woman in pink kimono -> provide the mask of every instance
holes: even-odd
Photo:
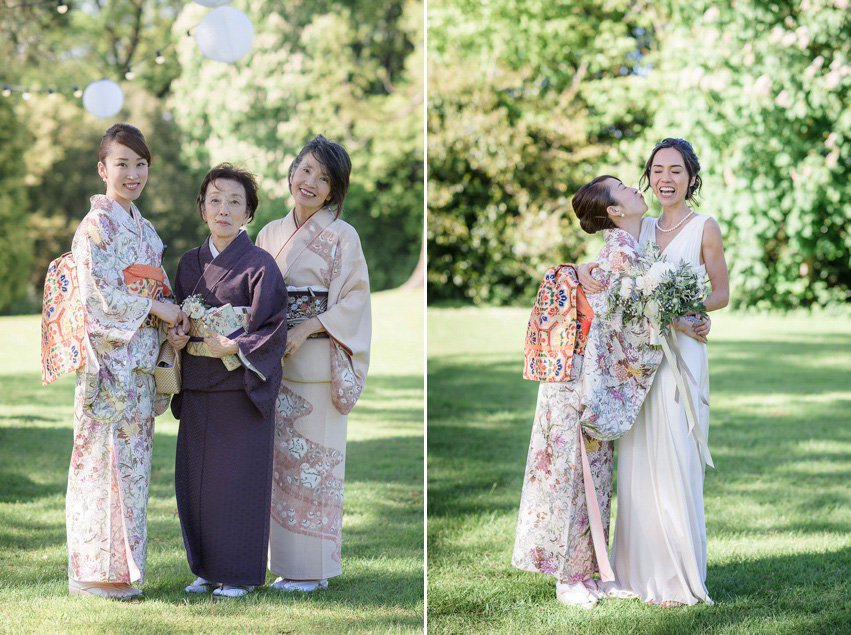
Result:
[[[116,124],[107,131],[100,144],[98,171],[106,186],[106,194],[91,197],[91,208],[75,232],[72,249],[85,317],[87,363],[77,373],[74,409],[74,438],[66,501],[67,536],[69,553],[69,590],[71,594],[128,598],[142,594],[130,584],[144,582],[147,547],[147,504],[150,475],[154,415],[164,412],[169,399],[156,396],[153,372],[159,348],[161,323],[171,326],[184,317],[178,307],[163,300],[171,293],[162,266],[163,244],[150,222],[142,217],[134,203],[146,185],[151,155],[141,131],[127,124]]]
[[[369,361],[371,322],[368,273],[357,231],[341,218],[352,164],[344,148],[319,136],[310,141],[298,154],[289,169],[289,187],[296,204],[288,215],[263,227],[255,243],[273,255],[283,275],[289,295],[287,344],[283,360],[283,375],[276,407],[269,560],[269,569],[278,576],[273,586],[281,590],[305,592],[327,587],[327,579],[341,574],[341,539],[347,416],[359,397],[365,380]]]
[[[641,194],[612,176],[602,176],[581,187],[571,202],[582,227],[588,234],[604,230],[605,243],[597,257],[603,291],[587,298],[579,292],[576,268],[564,264],[548,271],[537,297],[527,336],[525,377],[541,381],[529,450],[512,562],[519,569],[555,576],[557,599],[566,604],[592,608],[603,594],[593,576],[599,573],[604,581],[614,580],[607,554],[613,468],[613,440],[631,427],[661,361],[662,352],[651,344],[651,323],[645,318],[623,323],[618,317],[606,318],[608,297],[640,251],[638,236],[647,207]]]

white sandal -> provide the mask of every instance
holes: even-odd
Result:
[[[254,589],[254,586],[231,585],[223,585],[219,588],[217,588],[213,591],[213,595],[219,597],[242,597],[246,595]]]
[[[328,579],[314,580],[291,580],[280,577],[279,576],[271,586],[277,590],[290,591],[310,592],[322,589],[328,588]]]
[[[556,596],[558,601],[566,605],[589,609],[593,608],[598,602],[597,597],[591,593],[582,582],[572,584],[557,582],[556,587]]]
[[[199,577],[183,590],[188,593],[205,593],[216,589],[221,586],[219,583],[212,582],[200,577]]]

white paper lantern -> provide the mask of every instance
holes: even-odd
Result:
[[[84,107],[87,111],[96,116],[102,118],[106,118],[113,117],[122,109],[124,100],[123,92],[118,84],[110,80],[103,79],[91,83],[86,87],[82,98]]]
[[[198,4],[209,8],[213,8],[225,5],[225,4],[229,4],[232,0],[193,0]]]
[[[228,6],[223,6],[213,10],[204,17],[198,26],[196,36],[199,47],[208,58],[221,62],[234,63],[248,54],[252,47],[254,35],[254,27],[249,17],[241,10]]]

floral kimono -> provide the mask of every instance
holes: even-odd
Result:
[[[79,581],[143,583],[147,548],[147,504],[150,475],[154,416],[166,409],[169,397],[156,395],[153,373],[160,342],[159,320],[149,314],[153,298],[160,299],[170,290],[161,267],[163,244],[152,225],[132,205],[130,213],[104,195],[91,197],[91,208],[76,231],[72,246],[86,326],[86,363],[77,373],[74,409],[74,438],[66,501],[67,536],[69,552],[69,578]]]
[[[549,574],[564,582],[577,583],[599,571],[604,579],[613,579],[607,553],[613,470],[613,438],[626,432],[634,421],[663,355],[651,343],[651,325],[645,318],[625,325],[618,314],[607,318],[608,294],[640,247],[629,233],[617,229],[605,231],[605,243],[596,259],[605,291],[588,296],[589,311],[577,296],[578,279],[572,267],[551,268],[540,288],[527,337],[525,377],[541,380],[528,455],[512,564],[522,570]],[[587,314],[594,313],[587,332]],[[570,350],[554,351],[559,346]]]
[[[358,235],[353,227],[324,207],[312,215],[303,225],[299,225],[294,210],[282,219],[270,223],[257,235],[256,244],[273,255],[285,279],[289,296],[288,321],[289,328],[315,315],[326,330],[307,339],[293,356],[283,361],[283,376],[277,401],[269,558],[270,571],[289,580],[319,580],[341,575],[341,538],[347,416],[361,394],[369,362],[371,323],[368,273]]]

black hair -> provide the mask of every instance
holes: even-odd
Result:
[[[696,154],[690,143],[684,139],[674,138],[666,138],[656,144],[644,167],[644,170],[639,182],[639,186],[645,192],[649,187],[650,172],[655,154],[660,150],[666,148],[676,149],[682,155],[689,178],[689,184],[685,199],[693,202],[696,207],[699,203],[694,198],[699,195],[702,184],[702,180],[699,174],[701,168]],[[694,178],[694,184],[691,183]]]
[[[294,172],[308,153],[312,154],[318,162],[322,164],[330,180],[331,199],[329,206],[337,218],[342,214],[344,202],[347,194],[352,166],[350,157],[342,145],[328,140],[321,135],[317,135],[301,149],[289,168],[288,176],[289,188],[292,193],[292,181]]]

